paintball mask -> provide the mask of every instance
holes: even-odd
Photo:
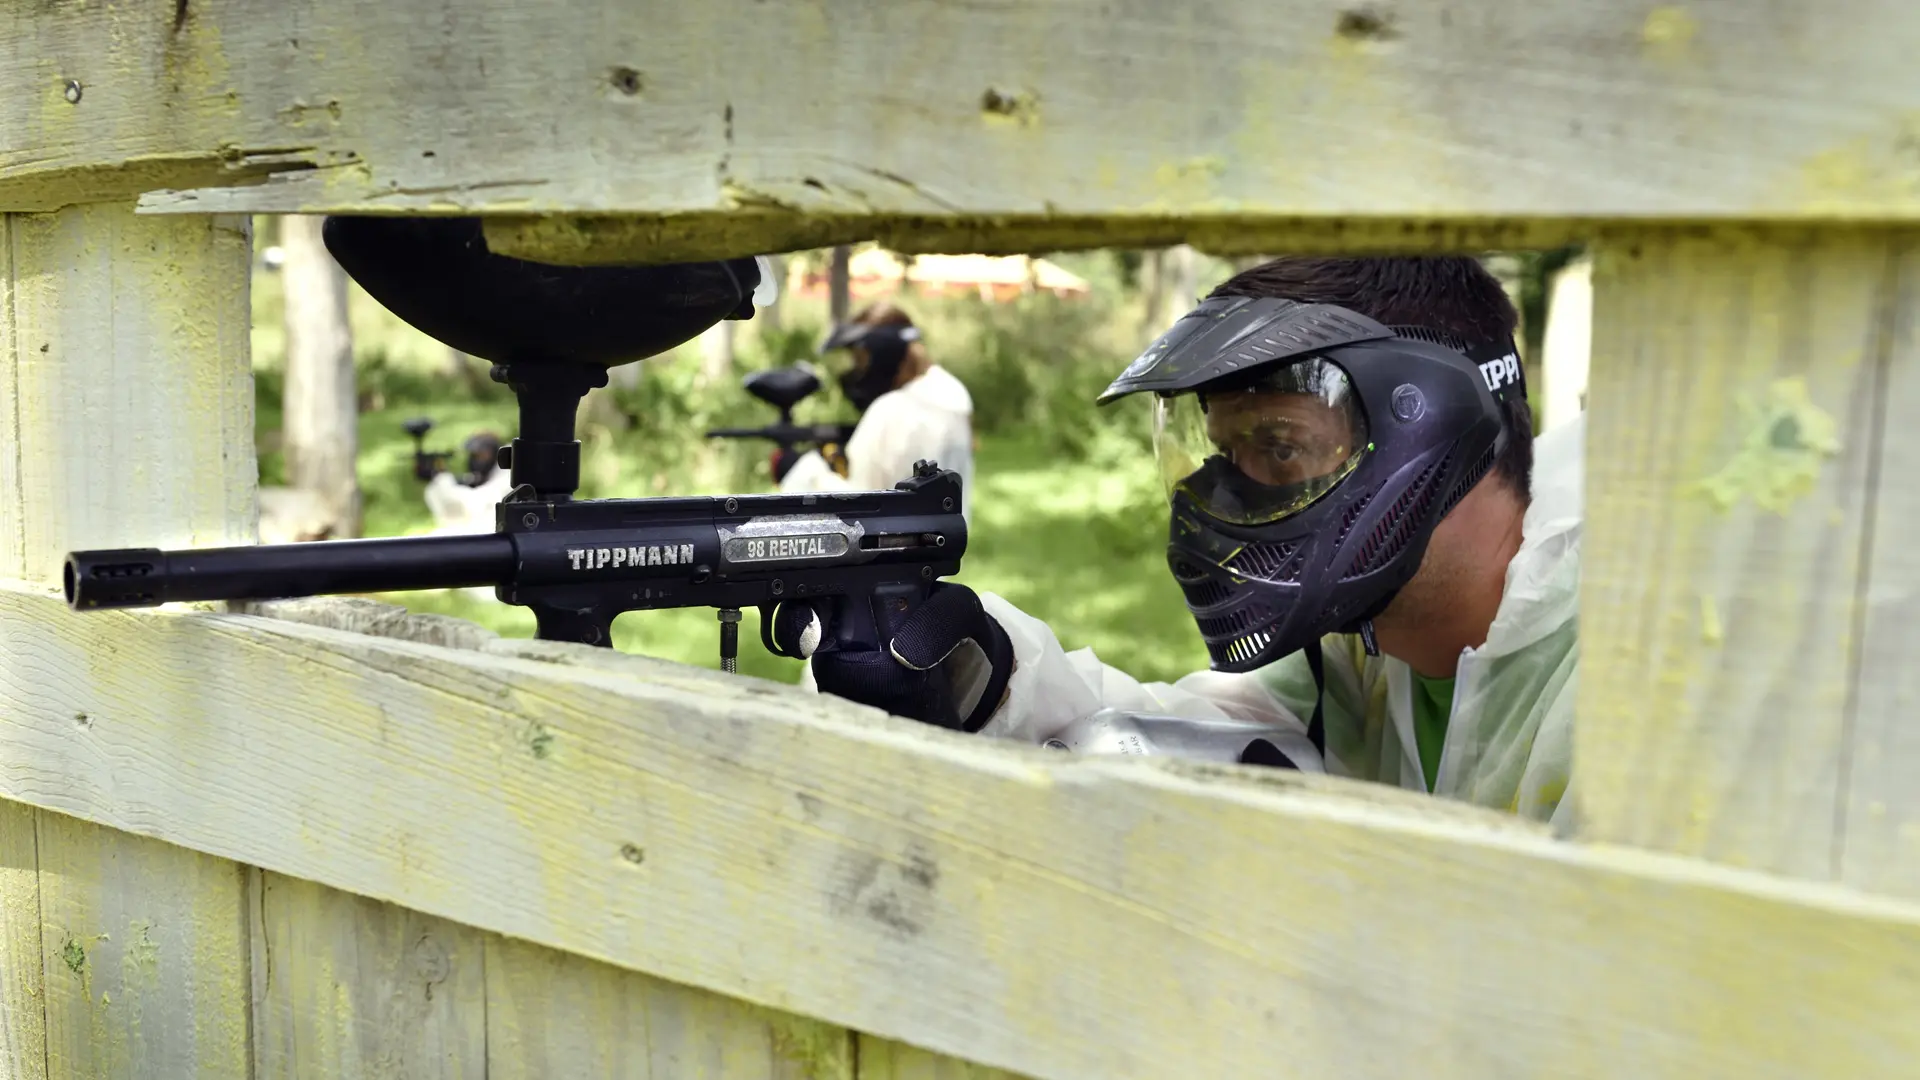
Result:
[[[498,436],[490,432],[480,432],[465,440],[464,448],[467,453],[467,470],[461,482],[467,486],[474,487],[483,486],[491,476],[497,464],[498,455],[502,444]]]
[[[819,348],[822,355],[837,350],[860,350],[866,356],[864,365],[858,363],[837,378],[840,388],[851,404],[862,413],[879,397],[892,389],[911,343],[920,339],[919,329],[911,326],[880,326],[857,323],[836,326]]]
[[[1318,676],[1320,637],[1331,632],[1359,633],[1372,654],[1372,620],[1416,572],[1436,523],[1486,474],[1505,442],[1501,403],[1525,395],[1520,364],[1511,341],[1478,347],[1418,328],[1389,327],[1344,308],[1267,298],[1217,297],[1204,301],[1151,345],[1099,398],[1101,405],[1139,391],[1154,393],[1156,457],[1172,504],[1168,561],[1218,671],[1250,671],[1303,648]]]

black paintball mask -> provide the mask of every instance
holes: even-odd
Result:
[[[469,437],[464,445],[467,455],[467,470],[461,482],[467,486],[478,487],[486,483],[497,464],[498,454],[502,444],[498,436],[490,432],[482,432]]]
[[[1375,655],[1371,622],[1417,571],[1434,527],[1487,472],[1505,443],[1502,403],[1525,395],[1521,365],[1511,340],[1480,347],[1415,327],[1389,327],[1345,308],[1268,298],[1216,297],[1203,302],[1147,348],[1098,399],[1101,405],[1140,391],[1156,394],[1155,453],[1172,503],[1168,561],[1218,671],[1248,672],[1302,649],[1319,678],[1319,639],[1331,632],[1357,633]]]
[[[920,339],[919,329],[911,326],[880,326],[852,323],[835,327],[818,350],[823,354],[837,350],[859,348],[866,354],[866,363],[840,375],[837,381],[843,393],[856,409],[863,412],[878,398],[892,389],[911,343]]]

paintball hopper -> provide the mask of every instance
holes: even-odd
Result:
[[[630,266],[563,267],[494,254],[487,247],[479,217],[333,217],[323,224],[324,245],[351,278],[399,318],[446,345],[495,364],[536,365],[551,361],[612,367],[667,351],[693,338],[721,320],[750,318],[761,271],[754,257],[708,262]]]
[[[821,385],[817,372],[809,365],[795,365],[790,367],[768,369],[752,373],[742,380],[743,388],[752,396],[778,409],[784,422],[791,422],[790,411],[802,400],[819,390]]]
[[[567,499],[579,487],[579,446],[574,436],[574,411],[584,394],[608,383],[607,369],[664,352],[692,339],[723,319],[751,319],[762,275],[759,261],[752,257],[696,263],[579,267],[559,266],[497,255],[488,249],[479,217],[333,217],[323,224],[323,242],[346,273],[399,318],[450,347],[491,362],[491,378],[512,388],[519,402],[518,436],[498,454],[498,465],[511,471],[515,490],[550,499]]]

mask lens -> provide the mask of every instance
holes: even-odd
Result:
[[[1267,525],[1301,512],[1327,493],[1356,468],[1369,447],[1366,420],[1346,372],[1326,360],[1310,359],[1281,369],[1248,386],[1230,390],[1159,398],[1156,403],[1155,451],[1168,496],[1184,490],[1206,513],[1230,524]]]
[[[818,363],[830,376],[839,377],[857,375],[867,367],[867,354],[865,348],[861,346],[834,349],[820,357]]]

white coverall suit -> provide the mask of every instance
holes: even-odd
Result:
[[[796,462],[778,486],[781,492],[837,490],[887,490],[911,476],[915,462],[928,459],[959,475],[962,485],[962,515],[970,519],[973,474],[971,398],[964,384],[936,363],[911,381],[876,398],[861,417],[844,448],[849,474],[844,478],[834,471],[817,451],[809,451]]]
[[[435,523],[434,535],[489,533],[496,529],[495,507],[512,489],[511,472],[496,466],[479,487],[469,487],[460,483],[452,473],[442,472],[434,475],[425,488],[424,497]]]
[[[1522,544],[1508,568],[1503,596],[1483,647],[1462,653],[1432,793],[1565,826],[1568,816],[1573,708],[1577,676],[1577,623],[1584,424],[1582,416],[1536,439],[1532,502],[1524,515]],[[981,593],[982,605],[1010,636],[1017,661],[1006,701],[982,730],[988,735],[1041,743],[1075,720],[1106,707],[1163,715],[1226,718],[1272,725],[1271,740],[1304,769],[1319,771],[1321,765],[1305,734],[1316,690],[1304,654],[1296,653],[1251,673],[1195,672],[1173,683],[1144,684],[1099,661],[1089,648],[1066,653],[1048,627],[992,593]],[[1357,635],[1330,635],[1323,639],[1326,685],[1323,711],[1327,752],[1323,771],[1427,791],[1415,741],[1412,672],[1398,659],[1366,656]]]

